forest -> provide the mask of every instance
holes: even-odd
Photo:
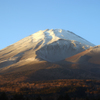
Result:
[[[4,83],[0,82],[0,100],[100,100],[100,80],[82,79],[84,80],[80,79],[61,79],[57,80],[41,81],[35,81],[28,83],[30,82],[9,82]]]

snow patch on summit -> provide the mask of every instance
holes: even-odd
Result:
[[[93,46],[95,45],[91,43],[84,39],[79,36],[78,36],[72,32],[60,29],[50,29],[52,30],[47,29],[42,31],[41,29],[38,33],[37,31],[36,33],[32,35],[34,43],[35,42],[36,42],[40,40],[44,40],[44,44],[43,42],[44,46],[45,44],[49,44],[54,42],[60,39],[70,40],[74,40],[79,42],[83,44],[90,45],[88,46]]]

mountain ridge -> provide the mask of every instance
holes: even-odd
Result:
[[[86,49],[89,48],[92,45],[92,46],[95,46],[92,44],[88,42],[86,45],[85,44],[83,44],[80,42],[80,43],[75,43],[77,39],[77,37],[76,40],[73,40],[73,38],[77,35],[74,36],[72,35],[72,36],[69,35],[70,33],[69,31],[61,30],[60,28],[59,30],[56,29],[56,30],[53,30],[52,29],[47,31],[47,30],[43,30],[43,31],[41,30],[3,49],[3,50],[0,50],[0,56],[3,56],[4,57],[6,55],[13,53],[14,51],[16,51],[15,56],[18,54],[20,54],[25,52],[29,50],[31,50],[34,49],[35,50],[35,49],[40,49],[42,47],[46,45],[47,45],[52,43],[52,45],[54,44],[55,45],[55,42],[57,42],[56,44],[58,44],[59,45],[59,40],[61,40],[61,39],[64,40],[65,43],[65,40],[69,41],[70,43],[69,44],[75,45],[72,47],[76,46],[78,47],[77,44],[82,45],[83,49]],[[67,34],[68,36],[61,36],[62,34],[61,33],[63,31],[63,33],[65,35]],[[60,45],[64,44],[64,45],[67,45],[68,43],[67,41],[65,44],[64,43],[61,43]],[[55,36],[55,34],[58,36]],[[81,38],[78,38],[78,40]],[[87,45],[87,44],[90,44],[90,45]],[[5,52],[3,53],[4,50]],[[57,32],[55,33],[55,31]],[[72,38],[72,40],[70,40]],[[84,42],[84,40],[82,40]],[[77,42],[79,42],[79,41],[77,41]],[[6,49],[8,50],[6,51]],[[60,31],[58,32],[58,31]],[[47,35],[45,36],[45,35]],[[61,37],[59,38],[59,37]],[[36,55],[34,54],[34,55]],[[1,59],[1,57],[0,58]],[[67,33],[66,33],[67,32]],[[69,32],[69,33],[68,33]],[[71,33],[72,34],[72,33]],[[70,39],[69,38],[70,38]],[[10,56],[11,57],[11,56]],[[8,58],[9,58],[9,57]]]
[[[79,63],[70,61],[73,60],[71,57],[75,56],[76,54],[82,56],[81,53],[92,49],[95,45],[82,38],[74,33],[65,30],[59,29],[54,29],[48,30],[50,29],[46,30],[41,30],[19,41],[7,47],[2,50],[0,50],[0,72],[1,76],[5,77],[12,76],[11,80],[15,78],[15,79],[19,77],[24,77],[26,81],[27,80],[44,80],[57,79],[76,78],[90,78],[95,77],[93,78],[98,78],[99,73],[96,74],[93,69],[94,69],[94,66],[96,66],[96,72],[99,68],[98,65],[94,65],[90,64],[90,62],[87,64]],[[92,67],[87,67],[88,65],[92,65]],[[81,61],[83,62],[83,58]],[[83,56],[85,54],[84,52]],[[87,58],[88,57],[84,58],[87,59]],[[90,71],[87,70],[90,69]]]

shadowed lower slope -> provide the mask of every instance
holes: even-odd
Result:
[[[47,80],[64,79],[99,79],[100,73],[99,69],[100,69],[98,65],[88,64],[90,65],[86,64],[86,65],[68,63],[68,62],[63,63],[59,62],[59,64],[57,63],[53,63],[45,62],[46,61],[39,63],[35,63],[35,64],[33,63],[27,64],[23,66],[18,67],[20,68],[14,67],[16,68],[12,67],[13,68],[9,69],[2,71],[3,72],[0,76],[2,78],[0,78],[1,80],[0,81],[7,81],[24,82],[29,82],[34,81]]]

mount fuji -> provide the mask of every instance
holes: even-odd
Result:
[[[0,70],[1,76],[5,74],[6,75],[10,75],[14,74],[19,75],[22,77],[23,75],[28,78],[31,74],[31,79],[35,80],[35,79],[39,80],[46,79],[67,78],[70,77],[65,75],[67,71],[69,74],[68,70],[70,70],[66,67],[63,68],[61,64],[58,64],[58,62],[60,62],[67,58],[68,58],[86,50],[95,46],[95,45],[86,40],[72,32],[61,29],[47,29],[45,30],[41,30],[19,41],[1,50],[0,51]],[[56,71],[57,70],[59,71]],[[22,74],[23,73],[25,74]]]

